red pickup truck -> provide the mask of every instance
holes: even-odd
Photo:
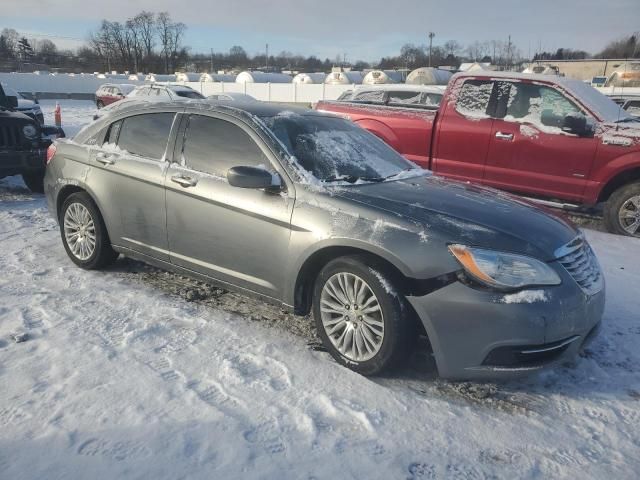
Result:
[[[396,106],[386,101],[375,104],[371,102],[319,102],[314,108],[347,117],[384,140],[402,154],[419,165],[447,177],[484,184],[520,194],[554,206],[575,207],[593,207],[604,202],[605,223],[611,232],[640,237],[640,122],[586,83],[561,77],[497,72],[456,74],[452,79],[437,110],[420,107]]]

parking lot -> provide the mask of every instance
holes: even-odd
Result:
[[[71,264],[61,244],[58,227],[46,210],[44,195],[30,194],[17,176],[0,180],[0,384],[0,470],[6,478],[99,478],[107,471],[112,478],[130,475],[146,478],[204,478],[516,478],[634,478],[640,470],[640,365],[637,285],[640,279],[640,240],[587,230],[586,234],[602,264],[607,284],[607,300],[602,333],[575,364],[564,365],[520,380],[503,383],[445,382],[437,378],[431,358],[423,351],[414,357],[405,371],[383,378],[365,378],[337,365],[319,346],[309,319],[295,317],[265,304],[122,258],[106,271],[84,271]],[[93,116],[92,102],[61,101],[64,128],[72,135]],[[42,101],[45,117],[50,118],[55,101]],[[15,343],[10,336],[18,331],[28,334],[26,342]]]

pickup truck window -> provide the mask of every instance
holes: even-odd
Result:
[[[359,102],[357,101],[366,102],[383,103],[384,99],[384,91],[380,90],[374,91],[366,91],[357,93],[353,96],[352,101]]]
[[[395,92],[389,92],[389,98],[388,100],[389,104],[419,104],[421,100],[421,92],[409,91],[397,91]]]
[[[471,80],[466,80],[462,86],[456,102],[456,111],[464,116],[478,118],[490,118],[490,102],[495,81]]]
[[[579,107],[560,92],[550,87],[528,83],[511,83],[510,87],[505,120],[517,120],[530,122],[536,124],[540,124],[543,110],[549,111],[554,115],[560,118],[572,114],[582,113]]]

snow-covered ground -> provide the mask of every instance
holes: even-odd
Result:
[[[591,231],[586,232],[602,262],[609,287],[603,332],[576,365],[563,366],[519,381],[502,384],[448,383],[435,378],[432,367],[418,359],[392,378],[367,379],[335,364],[328,354],[310,347],[309,320],[287,316],[270,307],[123,259],[106,272],[86,272],[74,266],[64,253],[56,224],[48,215],[42,195],[31,195],[16,177],[0,180],[0,473],[1,479],[101,478],[319,478],[419,479],[424,478],[635,478],[640,470],[640,297],[640,241]],[[14,343],[12,333],[28,332],[27,342]]]

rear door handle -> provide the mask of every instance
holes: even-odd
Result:
[[[186,188],[195,186],[198,182],[197,179],[192,178],[179,175],[176,175],[171,177],[171,181],[180,185]]]
[[[96,160],[101,163],[105,165],[113,165],[115,162],[114,156],[108,154],[104,152],[99,152],[96,156]]]
[[[498,131],[497,133],[496,131],[495,137],[499,139],[504,140],[512,141],[514,136],[512,133],[505,133]]]

